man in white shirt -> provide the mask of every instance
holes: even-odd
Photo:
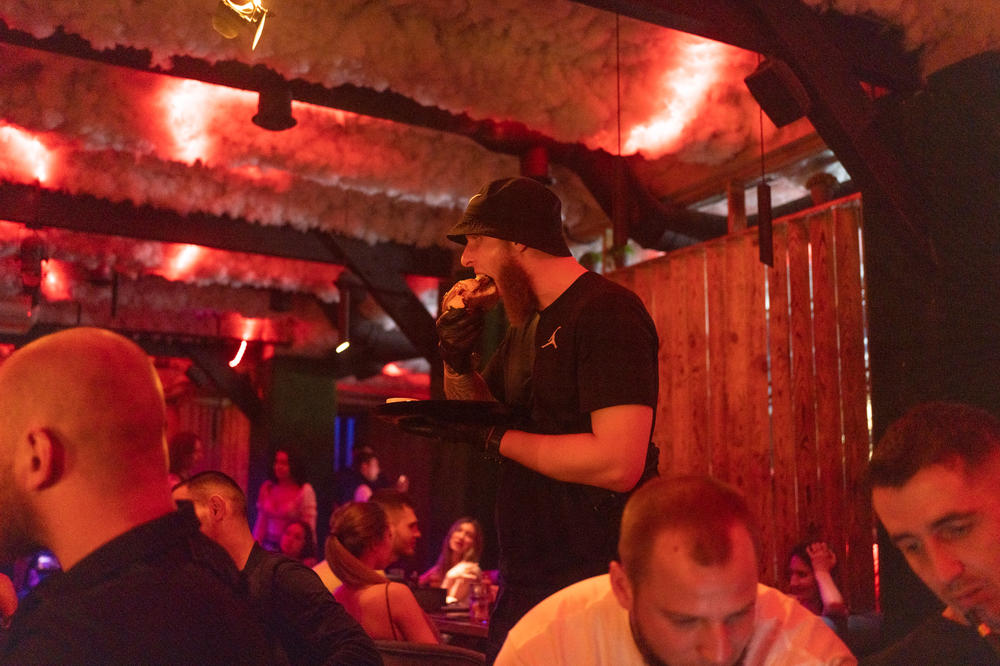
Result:
[[[518,664],[691,665],[776,664],[856,664],[856,658],[825,623],[788,596],[758,583],[758,540],[755,522],[742,496],[735,489],[707,477],[654,478],[639,489],[625,506],[619,543],[620,561],[611,563],[609,574],[581,581],[549,597],[525,615],[511,631],[496,661],[497,665]]]

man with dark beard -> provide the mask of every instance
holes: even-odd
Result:
[[[510,627],[537,602],[564,586],[605,571],[615,552],[620,514],[629,493],[643,479],[656,474],[657,448],[650,442],[658,389],[656,330],[642,302],[629,290],[585,269],[572,256],[562,235],[561,202],[551,190],[533,179],[518,177],[492,181],[471,198],[461,221],[447,234],[451,240],[465,245],[461,263],[495,280],[511,326],[500,346],[481,375],[471,361],[481,327],[481,313],[450,310],[439,317],[438,330],[445,369],[445,393],[450,399],[497,400],[527,413],[526,423],[517,429],[460,427],[441,422],[424,429],[424,433],[468,441],[500,461],[497,508],[501,589],[490,623],[490,641],[494,654]]]
[[[736,489],[707,477],[692,476],[654,479],[637,490],[627,504],[621,523],[620,560],[611,562],[610,573],[582,581],[559,592],[535,607],[512,629],[495,663],[500,664],[573,664],[577,666],[662,666],[731,666],[735,664],[856,664],[853,655],[824,621],[781,592],[758,583],[758,530],[746,502]]]
[[[225,551],[200,533],[194,513],[177,512],[169,491],[163,391],[151,361],[136,344],[112,332],[91,328],[76,328],[46,336],[14,352],[0,368],[0,561],[45,547],[56,555],[64,572],[49,577],[21,603],[0,653],[0,664],[248,663],[286,663],[249,602],[237,571]]]

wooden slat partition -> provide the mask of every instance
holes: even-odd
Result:
[[[841,556],[839,578],[852,609],[863,610],[873,608],[872,515],[866,494],[857,486],[870,452],[863,282],[860,240],[861,200],[854,196],[774,222],[774,269],[759,263],[756,228],[705,243],[609,275],[635,291],[647,305],[659,333],[660,396],[653,439],[661,448],[660,473],[708,473],[742,488],[761,519],[764,551],[762,581],[784,587],[784,561],[789,549],[801,540],[823,537]]]
[[[189,431],[197,433],[202,441],[205,455],[197,470],[209,469],[222,471],[229,475],[246,491],[248,482],[250,423],[244,414],[227,399],[189,397],[171,406],[176,415],[176,431]]]

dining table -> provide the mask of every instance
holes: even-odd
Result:
[[[479,621],[471,619],[467,607],[446,607],[428,613],[429,618],[437,628],[446,643],[482,652],[486,651],[489,624],[487,620]]]

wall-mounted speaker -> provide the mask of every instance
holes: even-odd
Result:
[[[775,58],[767,58],[748,76],[744,80],[749,90],[762,109],[777,127],[782,127],[806,115],[810,108],[810,100],[808,94],[798,79],[787,64]]]

